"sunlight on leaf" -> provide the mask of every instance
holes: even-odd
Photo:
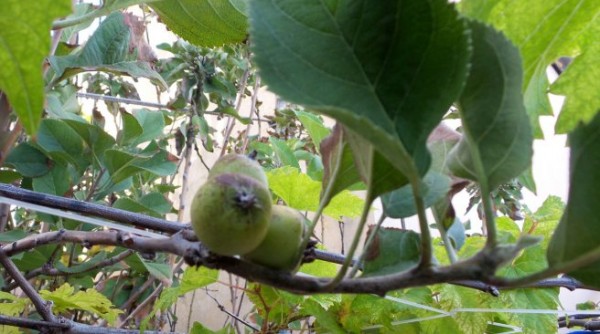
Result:
[[[242,0],[166,0],[154,2],[149,4],[158,14],[162,22],[171,30],[184,39],[193,44],[200,46],[218,46],[229,43],[236,43],[241,42],[247,37],[247,24],[245,12],[246,1]]]
[[[523,84],[527,110],[534,128],[535,137],[539,139],[542,135],[538,120],[539,115],[553,115],[547,95],[549,83],[546,77],[546,69],[561,56],[572,56],[578,53],[575,44],[580,36],[588,30],[590,25],[600,12],[600,7],[596,0],[534,0],[524,1],[502,0],[495,1],[483,0],[467,0],[467,5],[463,5],[467,15],[472,15],[476,18],[490,23],[503,32],[518,47],[523,58],[524,79]],[[598,91],[599,84],[595,80],[583,90],[570,90],[569,95],[575,100],[584,99],[587,94],[593,90]],[[560,127],[567,126],[559,123]],[[577,123],[570,123],[573,127]],[[566,128],[557,128],[564,131]]]
[[[307,175],[302,173],[297,169],[292,167],[287,166],[266,172],[270,188],[275,195],[279,197],[289,206],[302,211],[316,211],[318,207],[321,188],[321,183],[313,180]],[[325,208],[324,213],[329,216],[338,219],[343,216],[353,218],[360,216],[364,201],[347,190],[343,191],[333,198],[329,205]]]
[[[3,0],[2,5],[2,12],[0,16],[0,39],[2,43],[0,50],[0,62],[3,67],[0,73],[0,90],[6,94],[13,109],[19,118],[28,134],[35,135],[42,115],[44,100],[44,85],[42,77],[42,67],[43,61],[50,51],[51,37],[48,33],[55,18],[68,15],[71,9],[71,0],[45,0],[35,1]]]
[[[570,186],[567,204],[563,215],[555,231],[548,247],[547,257],[551,266],[561,265],[587,253],[598,249],[600,237],[600,216],[597,211],[600,200],[600,149],[600,113],[587,125],[579,125],[576,130],[569,135],[569,141],[571,146],[570,169]],[[596,287],[600,287],[600,261],[593,264],[573,271],[568,274],[586,284]]]
[[[83,310],[97,315],[106,320],[111,324],[114,324],[119,314],[123,313],[122,310],[114,308],[114,305],[103,295],[94,289],[88,289],[84,291],[76,291],[67,282],[55,290],[51,292],[47,290],[41,290],[40,295],[45,299],[53,302],[53,310],[59,313],[61,312],[77,310]]]

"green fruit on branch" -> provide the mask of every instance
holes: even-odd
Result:
[[[251,262],[263,265],[270,268],[288,271],[293,271],[297,270],[300,264],[305,250],[301,249],[302,239],[307,230],[307,219],[298,211],[289,207],[275,204],[272,208],[272,214],[267,234],[265,238],[259,246],[250,253],[243,255],[243,258]]]
[[[196,193],[191,204],[191,214],[192,226],[199,240],[212,252],[223,255],[239,255],[247,253],[255,249],[263,240],[266,236],[271,215],[271,197],[269,189],[254,179],[241,174],[229,173],[223,173],[210,178]]]
[[[266,175],[260,164],[252,158],[248,156],[240,154],[227,154],[220,158],[211,169],[209,173],[209,178],[225,173],[230,173],[241,174],[253,178],[264,186],[268,188],[268,183]]]

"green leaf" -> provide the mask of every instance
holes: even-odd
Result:
[[[140,172],[149,172],[158,176],[165,176],[173,174],[176,170],[176,164],[168,160],[167,153],[163,150],[158,150],[152,154],[135,154],[115,149],[110,149],[105,151],[104,157],[107,169],[111,176],[113,183],[116,184]]]
[[[143,133],[143,129],[136,118],[131,114],[125,111],[121,111],[120,113],[122,121],[122,128],[118,132],[117,140],[120,145],[126,145],[131,143],[139,137]]]
[[[72,181],[68,171],[67,166],[59,164],[54,164],[51,169],[50,172],[40,177],[33,178],[32,182],[33,190],[37,192],[61,196],[63,196],[70,190],[72,185]]]
[[[172,207],[171,203],[162,194],[156,193],[150,193],[140,198],[138,202],[128,197],[122,197],[118,199],[113,203],[113,207],[120,209],[138,213],[142,213],[156,217],[162,217],[171,211]]]
[[[321,187],[321,183],[313,180],[307,175],[302,173],[297,169],[289,166],[281,167],[267,172],[269,187],[275,195],[279,197],[289,206],[299,210],[316,211],[318,207]],[[348,217],[356,217],[360,216],[364,201],[348,191],[343,191],[332,199],[331,203],[324,209],[324,214],[336,218],[343,216]]]
[[[235,329],[229,325],[217,331],[214,331],[209,329],[205,327],[200,323],[195,321],[189,333],[190,334],[233,334],[235,333]]]
[[[0,170],[0,183],[10,184],[22,178],[22,174],[16,171],[7,169],[4,169]]]
[[[45,119],[41,122],[37,137],[37,144],[54,159],[76,165],[83,153],[83,141],[76,131],[75,131],[64,122],[56,119]]]
[[[224,44],[241,42],[245,40],[247,36],[247,26],[245,13],[246,1],[242,0],[229,0],[225,1],[221,0],[166,0],[154,2],[149,4],[158,14],[161,20],[168,28],[181,37],[191,43],[201,46],[219,46]]]
[[[28,235],[25,231],[17,229],[16,229],[0,233],[0,242],[4,243],[8,243],[16,241],[26,237]]]
[[[95,314],[106,320],[109,324],[114,324],[119,314],[123,313],[123,311],[115,308],[110,301],[99,292],[94,289],[88,289],[84,291],[75,292],[73,288],[67,283],[65,283],[55,290],[51,292],[47,290],[41,290],[40,295],[46,300],[53,301],[53,311],[60,313],[63,312],[77,310],[84,310]]]
[[[161,263],[142,260],[143,264],[151,275],[162,282],[167,285],[171,285],[173,275],[171,266],[165,263]]]
[[[394,167],[412,178],[426,173],[431,159],[425,145],[428,135],[441,119],[461,91],[466,75],[469,55],[468,36],[464,23],[452,6],[442,0],[423,1],[401,0],[380,2],[375,6],[364,0],[347,1],[343,3],[331,2],[325,6],[322,1],[261,0],[248,2],[254,58],[264,82],[277,94],[291,102],[303,105],[334,118],[373,144],[386,160],[390,161]]]
[[[135,145],[146,142],[152,140],[158,139],[163,133],[164,128],[166,124],[163,113],[159,111],[153,111],[146,109],[138,109],[133,112],[134,117],[138,122],[142,129],[142,134],[135,139],[133,143]]]
[[[96,9],[85,11],[87,12],[77,15],[71,15],[62,20],[55,21],[53,25],[53,29],[61,29],[69,31],[72,26],[79,25],[86,27],[90,25],[94,19],[108,15],[113,12],[121,10],[133,6],[151,2],[156,0],[104,0],[99,7],[91,4],[87,4]],[[80,3],[78,5],[83,5],[87,3]],[[76,7],[75,13],[77,13],[77,5]],[[75,30],[79,32],[79,29]]]
[[[26,142],[23,142],[13,149],[10,152],[6,159],[5,163],[12,166],[22,175],[28,177],[38,177],[48,173],[51,167],[51,162],[49,158],[36,147]]]
[[[7,0],[2,3],[2,14],[0,18],[0,39],[2,43],[0,50],[0,62],[2,66],[0,77],[0,90],[6,94],[14,111],[28,134],[35,135],[42,115],[44,100],[44,84],[42,76],[42,66],[44,59],[50,51],[51,37],[49,33],[52,22],[55,18],[68,15],[71,9],[71,1],[65,0],[54,1],[50,0],[32,1]]]
[[[547,254],[548,260],[551,266],[555,266],[570,262],[574,259],[587,253],[598,249],[600,237],[600,216],[596,210],[600,201],[600,151],[600,113],[587,125],[581,125],[569,135],[569,141],[571,145],[570,170],[570,186],[567,206],[550,242]],[[600,287],[600,261],[591,265],[572,271],[569,275],[591,286]]]
[[[115,139],[101,128],[99,126],[75,120],[62,120],[68,125],[77,133],[92,150],[95,159],[104,165],[104,152],[113,147],[116,143]]]
[[[412,188],[409,184],[401,188],[386,194],[381,197],[384,213],[391,218],[403,218],[412,216],[417,214]],[[436,172],[430,172],[423,178],[422,189],[422,194],[424,201],[425,209],[435,204],[436,202],[445,197],[450,189],[450,177]]]
[[[455,175],[477,181],[491,190],[503,183],[520,175],[531,163],[532,147],[532,135],[529,121],[525,112],[521,91],[521,64],[518,50],[501,34],[493,29],[475,21],[471,21],[473,40],[473,54],[470,75],[459,101],[459,108],[464,134],[461,140],[451,153],[449,167]]]
[[[295,168],[300,169],[299,163],[293,152],[286,142],[280,139],[274,137],[270,137],[269,140],[272,146],[273,150],[277,157],[281,166],[290,166]]]
[[[597,61],[600,57],[600,42],[597,40],[600,33],[600,19],[595,19],[594,29],[589,30],[586,37],[582,43],[582,53],[576,57],[566,70],[551,87],[551,93],[566,96],[564,103],[559,115],[555,128],[557,133],[566,133],[574,129],[579,122],[589,122],[599,110],[600,106],[600,85],[597,80],[600,75],[600,67],[597,66]]]
[[[304,297],[270,287],[266,285],[261,285],[254,283],[248,286],[247,295],[250,300],[256,307],[258,313],[263,319],[268,311],[269,320],[274,324],[288,325],[288,319],[293,317],[299,305],[304,299]]]
[[[486,21],[489,17],[493,9],[501,0],[462,0],[459,4],[459,8],[462,13],[467,16],[481,21]]]
[[[130,51],[131,26],[126,22],[125,17],[121,12],[113,12],[103,21],[83,47],[74,54],[63,56],[54,56],[47,58],[55,73],[52,79],[52,84],[85,71],[103,71],[120,75],[128,75],[135,78],[144,77],[150,79],[155,84],[165,89],[167,85],[158,72],[154,71],[147,62],[133,60],[134,56]]]
[[[63,312],[77,310],[82,310],[90,312],[97,315],[106,320],[111,324],[114,324],[119,314],[123,313],[123,311],[115,308],[114,307],[109,299],[94,289],[89,289],[82,291],[74,292],[74,289],[67,282],[54,291],[43,290],[39,291],[42,298],[53,302],[53,311],[60,313]]]
[[[367,256],[365,260],[362,277],[367,277],[383,275],[401,272],[413,267],[419,263],[421,251],[420,250],[420,235],[412,231],[393,228],[380,228],[377,232],[376,237],[366,251]],[[369,233],[373,232],[371,227]]]
[[[380,195],[399,188],[405,185],[410,181],[415,182],[421,182],[420,175],[412,175],[413,180],[409,180],[405,174],[401,173],[381,154],[377,151],[377,147],[369,143],[364,139],[351,131],[345,128],[346,138],[351,147],[354,159],[354,165],[358,172],[362,180],[368,188],[371,198],[367,198],[367,201],[372,201]]]
[[[302,311],[307,314],[314,316],[317,322],[317,329],[321,332],[328,332],[336,334],[342,334],[347,332],[339,325],[336,319],[335,314],[329,312],[325,309],[318,303],[311,299],[309,299],[302,304]]]
[[[319,150],[322,140],[330,134],[331,130],[326,127],[323,122],[318,116],[308,112],[300,110],[295,110],[294,112],[308,133],[315,146],[316,149]]]
[[[208,285],[217,282],[219,270],[210,269],[203,267],[193,268],[195,267],[187,267],[184,272],[178,289],[180,290],[178,292],[180,296],[190,291],[207,286]]]
[[[559,288],[549,288],[539,289],[525,288],[506,291],[502,292],[497,300],[493,301],[491,307],[504,308],[509,304],[511,308],[520,309],[556,309],[560,306],[558,296]],[[525,249],[522,254],[508,266],[499,270],[499,275],[513,279],[525,276],[546,268],[546,262],[544,254],[544,249],[539,245]],[[537,314],[507,313],[503,315],[507,323],[523,328],[524,332],[533,334],[540,333],[551,333],[556,331],[556,316],[551,314]]]
[[[438,293],[441,306],[444,310],[450,311],[455,309],[466,308],[489,308],[489,303],[494,299],[490,294],[476,290],[448,284],[440,285],[439,292],[434,290],[434,293]],[[453,317],[462,333],[485,333],[488,322],[493,320],[493,313],[485,312],[459,312]]]
[[[535,127],[536,137],[540,137],[541,133],[537,119],[539,115],[553,115],[547,98],[548,84],[546,73],[546,68],[559,57],[576,55],[578,51],[575,44],[579,37],[588,29],[591,22],[597,17],[600,9],[596,0],[537,0],[523,1],[499,0],[492,10],[487,21],[505,33],[508,37],[519,49],[523,58],[524,79],[523,84],[527,110]],[[598,83],[594,82],[592,87],[598,87]],[[582,94],[587,94],[585,89]]]
[[[81,107],[77,98],[77,87],[68,83],[67,85],[55,87],[52,91],[48,92],[46,97],[47,101],[47,106],[46,110],[51,117],[66,120],[73,120],[83,122],[86,120],[80,115]]]
[[[320,146],[323,162],[324,169],[323,180],[323,188],[331,187],[331,193],[334,195],[361,181],[360,175],[354,164],[354,158],[353,153],[346,139],[347,135],[340,124],[336,124],[331,134],[322,141]]]
[[[543,203],[541,207],[534,213],[526,216],[523,226],[523,231],[528,234],[541,236],[544,238],[541,244],[544,249],[546,249],[548,245],[553,232],[554,232],[563,214],[565,205],[559,197],[555,196],[549,196]]]
[[[20,298],[9,293],[8,292],[0,291],[0,298],[3,302],[0,303],[0,314],[7,316],[17,316],[24,311],[26,306],[30,304],[29,298]]]

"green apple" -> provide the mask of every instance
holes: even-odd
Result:
[[[209,178],[225,173],[243,174],[254,179],[268,188],[268,183],[266,175],[260,164],[255,160],[247,155],[237,154],[227,154],[217,160],[217,161],[211,169],[209,173]]]
[[[250,177],[237,173],[222,173],[211,178],[196,192],[191,205],[191,214],[192,226],[199,240],[212,252],[223,255],[239,255],[247,253],[255,249],[263,240],[266,236],[271,216],[272,199],[267,187]]]
[[[307,220],[301,213],[294,209],[283,205],[273,205],[271,218],[267,234],[261,244],[251,252],[242,256],[244,259],[254,263],[260,264],[270,268],[294,272],[299,268],[305,249],[301,249],[301,243],[307,227]]]

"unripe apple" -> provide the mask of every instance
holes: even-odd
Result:
[[[259,163],[251,157],[246,155],[232,153],[225,155],[217,160],[217,161],[211,169],[209,173],[209,178],[225,173],[232,173],[241,174],[253,178],[264,186],[268,188],[268,183],[266,175],[263,169]]]
[[[273,205],[271,218],[267,234],[261,244],[255,249],[247,254],[243,255],[243,259],[275,269],[290,271],[294,271],[298,269],[304,253],[304,249],[301,249],[302,240],[307,228],[307,220],[301,213],[294,209],[283,205]]]
[[[192,226],[198,238],[207,248],[215,253],[223,255],[239,255],[247,253],[255,249],[266,236],[271,215],[271,196],[269,190],[254,179],[241,174],[223,173],[209,179],[203,186],[199,188],[193,199],[191,206],[191,214]]]

